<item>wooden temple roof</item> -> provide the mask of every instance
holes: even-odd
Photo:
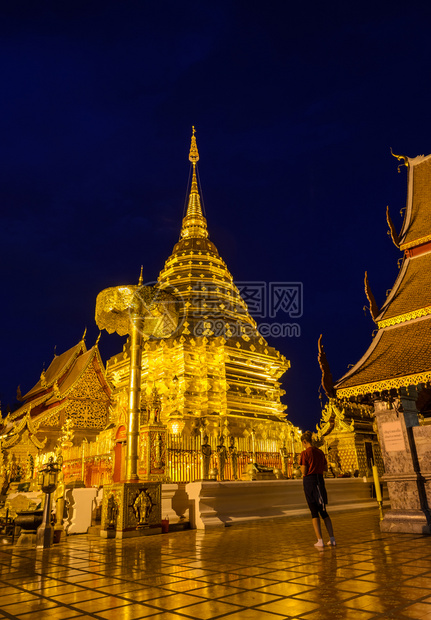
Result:
[[[400,249],[403,250],[431,241],[431,155],[425,156],[419,156],[415,158],[406,158],[408,162],[408,194],[404,222],[399,236],[400,240]]]
[[[77,357],[86,351],[85,341],[81,340],[78,344],[58,356],[54,356],[54,358],[47,370],[42,373],[41,377],[35,386],[23,396],[23,400],[26,401],[37,397],[49,391],[56,381],[59,383],[73,364]]]
[[[349,370],[335,385],[338,397],[348,397],[354,395],[365,394],[431,381],[431,357],[430,353],[431,335],[431,317],[424,317],[400,324],[383,328],[378,331],[371,345],[365,354],[354,367]]]
[[[68,394],[77,384],[89,366],[93,365],[108,399],[110,397],[111,389],[105,375],[104,367],[100,355],[97,344],[87,351],[83,339],[81,342],[59,356],[55,356],[44,376],[23,398],[24,402],[21,407],[12,414],[11,419],[18,420],[29,411],[33,419],[62,408],[66,402]]]
[[[400,323],[411,318],[415,318],[419,316],[425,316],[431,312],[431,296],[429,291],[431,267],[431,248],[427,253],[407,258],[404,262],[393,288],[381,310],[379,315],[376,320],[380,328],[391,324]]]
[[[337,397],[346,397],[364,395],[431,381],[431,155],[411,158],[396,156],[404,160],[408,170],[408,191],[407,204],[403,225],[398,238],[400,249],[404,251],[404,261],[393,288],[375,319],[379,329],[366,353],[335,385]]]

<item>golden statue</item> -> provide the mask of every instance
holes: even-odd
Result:
[[[136,498],[133,504],[133,510],[138,523],[137,529],[140,528],[149,528],[149,519],[152,509],[154,505],[152,500],[146,489],[142,489]]]
[[[209,480],[209,473],[210,465],[212,450],[210,445],[208,441],[208,435],[204,435],[204,442],[201,447],[202,459],[202,480]]]
[[[224,436],[220,434],[219,439],[219,444],[217,447],[217,456],[219,473],[219,477],[220,481],[224,481],[224,473],[227,457],[228,456],[226,447],[224,444]]]

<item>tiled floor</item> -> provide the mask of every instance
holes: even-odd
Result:
[[[380,534],[377,508],[354,513],[333,514],[338,547],[315,550],[311,519],[305,517],[256,522],[206,533],[187,531],[119,542],[84,536],[71,536],[65,542],[44,551],[24,550],[7,546],[0,547],[0,618],[27,620],[65,620],[70,619],[136,620],[143,618],[166,620],[223,618],[229,620],[280,620],[290,618],[303,618],[309,620],[367,620],[374,618],[431,620],[431,538],[418,535]]]

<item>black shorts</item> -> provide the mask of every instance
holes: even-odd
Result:
[[[327,501],[327,495],[323,475],[321,474],[312,474],[304,477],[303,480],[304,491],[307,503],[311,512],[312,518],[318,518],[319,514],[324,519],[329,516],[325,508]]]

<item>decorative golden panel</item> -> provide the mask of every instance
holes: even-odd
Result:
[[[418,246],[428,242],[431,241],[431,235],[427,235],[427,236],[412,241],[408,243],[402,244],[400,245],[400,249],[403,250],[409,249],[409,248]]]
[[[363,395],[393,389],[398,389],[402,387],[408,387],[411,385],[417,385],[421,383],[425,383],[431,381],[431,370],[423,373],[385,380],[383,381],[359,385],[343,389],[337,389],[337,397],[347,397],[359,395]]]
[[[60,411],[58,410],[44,417],[39,423],[44,427],[49,426],[56,427],[60,426]]]
[[[404,314],[397,316],[378,322],[378,327],[381,328],[398,324],[411,320],[425,316],[431,314],[431,305],[423,308]]]
[[[106,425],[108,412],[106,403],[94,401],[89,399],[69,399],[65,409],[66,413],[66,417],[72,417],[74,428],[86,428],[103,429]]]
[[[106,401],[109,399],[107,395],[101,386],[99,378],[93,366],[89,366],[84,374],[81,378],[76,386],[71,390],[70,395],[73,398],[79,398],[102,399]]]

